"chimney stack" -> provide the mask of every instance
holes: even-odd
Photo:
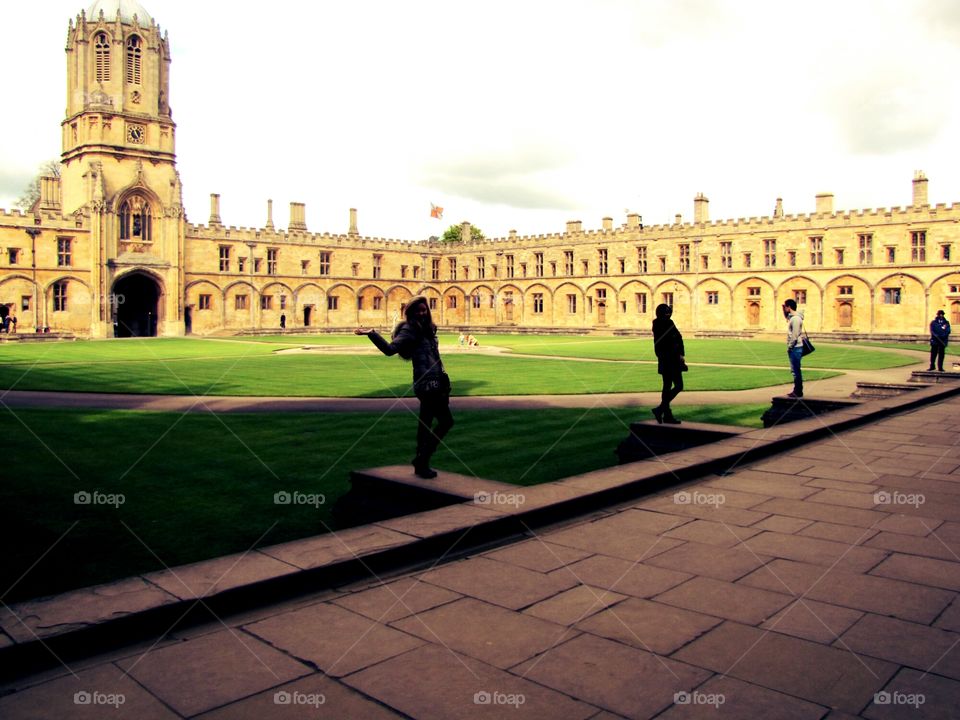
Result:
[[[211,193],[210,198],[210,210],[209,225],[213,226],[217,226],[221,225],[220,210],[220,195],[215,193]]]
[[[816,214],[832,214],[834,211],[834,197],[832,193],[818,193],[815,198],[816,208]]]
[[[354,235],[358,235],[357,215],[357,211],[354,207],[349,210],[349,225],[348,234]]]
[[[305,219],[305,203],[291,202],[290,205],[290,219],[288,229],[291,230],[307,231]]]
[[[912,182],[913,186],[913,206],[925,206],[929,204],[928,199],[928,180],[922,171],[917,170]]]
[[[708,207],[709,201],[701,191],[694,199],[694,222],[699,224],[709,222],[709,211]]]
[[[777,198],[774,213],[774,218],[782,218],[784,215],[782,198]]]
[[[267,219],[266,223],[265,228],[269,230],[274,230],[274,225],[272,217],[273,206],[272,199],[268,199],[267,204]]]
[[[577,233],[582,231],[582,221],[577,220],[573,221],[567,221],[566,226],[566,233]]]
[[[61,206],[60,195],[61,189],[60,178],[49,176],[42,177],[40,186],[41,190],[39,210],[43,211],[50,210],[58,210]]]

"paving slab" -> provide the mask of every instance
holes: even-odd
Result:
[[[917,556],[957,561],[960,557],[960,547],[952,540],[945,540],[939,531],[935,531],[931,537],[920,537],[888,532],[880,533],[869,539],[865,544],[867,546]]]
[[[761,526],[773,518],[768,518],[751,528],[745,528],[704,520],[694,520],[664,533],[665,537],[684,540],[721,547],[730,547],[739,544],[741,540],[751,537],[764,529],[772,529]]]
[[[934,624],[935,627],[960,633],[960,596],[958,596],[944,612],[939,616]]]
[[[527,608],[522,612],[561,625],[570,626],[576,623],[626,599],[627,596],[606,589],[593,587],[586,585],[577,586]]]
[[[596,715],[597,708],[572,699],[566,695],[432,643],[344,678],[344,683],[380,702],[418,720],[448,720],[452,718],[467,720],[484,720],[493,717],[545,720],[585,720]]]
[[[311,669],[264,643],[240,631],[228,629],[207,636],[156,649],[141,655],[123,660],[116,663],[141,685],[179,714],[190,716],[227,704],[310,673]]]
[[[257,551],[225,556],[144,575],[144,579],[180,599],[189,600],[205,597],[234,588],[259,582],[263,580],[295,573],[299,568]]]
[[[579,622],[576,627],[581,630],[661,655],[669,655],[721,622],[719,618],[686,610],[662,603],[634,598],[629,599]]]
[[[914,669],[902,668],[890,681],[863,712],[862,717],[872,720],[898,720],[916,717],[926,720],[952,720],[957,717],[957,699],[960,695],[960,682],[934,674],[920,672]]]
[[[402,578],[395,581],[377,585],[364,590],[349,593],[333,600],[334,604],[364,616],[379,623],[386,623],[421,612],[439,605],[459,599],[462,595],[440,587],[424,582],[418,578]]]
[[[260,548],[261,553],[301,569],[311,569],[341,561],[352,560],[367,553],[401,546],[411,541],[411,535],[373,525],[347,529],[307,539]]]
[[[894,663],[960,680],[960,634],[888,617],[866,614],[842,635],[835,645],[852,651],[860,655],[867,655]]]
[[[754,508],[759,513],[775,514],[804,519],[850,525],[865,528],[872,528],[886,517],[887,513],[878,512],[873,510],[860,509],[805,502],[800,500],[781,498],[774,498]]]
[[[794,560],[832,567],[839,567],[855,572],[865,572],[876,566],[887,557],[887,553],[881,550],[797,535],[769,532],[763,532],[744,541],[743,546],[760,556],[769,556]]]
[[[662,537],[656,534],[685,523],[686,519],[644,511],[632,511],[629,515],[622,513],[615,516],[594,521],[584,526],[577,526],[556,531],[542,533],[541,537],[549,542],[582,550],[635,561],[663,552],[679,545],[681,541]],[[656,522],[638,522],[650,516],[656,516]]]
[[[538,536],[533,539],[512,544],[506,547],[486,553],[485,557],[499,561],[509,563],[532,570],[545,573],[590,556],[590,552],[549,542]]]
[[[955,593],[937,588],[930,588],[897,580],[855,573],[834,568],[826,568],[790,560],[776,559],[736,582],[742,585],[787,593],[794,597],[804,597],[857,610],[896,617],[924,624],[932,623],[953,599]]]
[[[655,599],[659,602],[721,618],[725,618],[756,625],[762,622],[790,603],[792,599],[787,595],[698,576],[681,585],[659,595]]]
[[[618,558],[597,555],[554,571],[550,574],[572,579],[579,583],[615,591],[624,594],[644,598],[656,595],[689,580],[693,576],[686,573],[654,567],[635,561],[629,561]]]
[[[870,572],[873,575],[904,580],[928,586],[944,588],[960,591],[960,562],[953,562],[944,560],[906,555],[895,553],[881,563]]]
[[[318,603],[314,605],[244,626],[246,631],[290,655],[304,661],[334,677],[345,675],[404,652],[423,644],[422,640],[330,603]]]
[[[653,717],[672,704],[676,693],[690,691],[707,679],[711,673],[692,666],[591,635],[582,635],[533,660],[514,668],[513,673],[627,718],[645,719]]]
[[[875,537],[879,532],[879,528],[883,521],[873,528],[867,529],[857,526],[843,525],[819,521],[815,522],[804,521],[808,524],[796,534],[801,536],[833,541],[849,545],[865,546],[871,538]]]
[[[749,537],[755,535],[764,530],[781,533],[791,534],[799,532],[814,523],[812,521],[784,516],[775,515],[767,517],[763,520],[753,525],[750,529],[755,531]]]
[[[456,652],[473,657],[495,667],[506,669],[536,655],[546,651],[578,634],[569,628],[528,615],[509,611],[501,607],[470,598],[466,598],[392,623],[393,627],[432,643],[436,643]]]
[[[731,676],[819,704],[857,714],[896,672],[897,665],[866,657],[857,657],[847,651],[731,622],[726,622],[677,652],[674,658],[726,675]]]
[[[801,597],[761,624],[761,628],[828,645],[833,643],[851,626],[865,614],[862,612]]]
[[[724,720],[756,720],[761,717],[779,720],[819,720],[825,711],[823,706],[806,701],[753,684],[748,683],[729,677],[714,677],[693,691],[677,698],[677,702],[657,719],[666,720],[707,720],[712,717]]]
[[[732,548],[723,548],[692,542],[688,542],[683,545],[645,560],[645,564],[708,577],[720,580],[733,581],[753,571],[770,560],[770,556],[761,555],[753,551],[746,542]]]

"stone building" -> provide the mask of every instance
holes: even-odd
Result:
[[[136,0],[99,0],[69,24],[66,48],[68,103],[62,126],[62,175],[42,180],[40,199],[28,213],[0,211],[0,300],[17,317],[19,333],[47,328],[95,337],[198,334],[277,329],[284,315],[287,330],[326,331],[365,325],[390,326],[412,295],[427,295],[439,325],[475,329],[646,332],[658,303],[673,304],[678,325],[690,333],[762,333],[782,330],[781,302],[793,296],[804,309],[810,331],[855,337],[922,333],[937,309],[945,309],[951,322],[960,323],[959,205],[929,204],[927,177],[915,174],[909,205],[887,209],[837,211],[831,194],[818,195],[811,213],[785,216],[779,199],[771,216],[711,222],[707,197],[696,195],[691,220],[646,227],[635,214],[620,224],[604,217],[601,229],[584,230],[580,221],[569,222],[562,233],[447,244],[369,238],[359,234],[356,210],[350,210],[346,233],[309,233],[304,204],[292,203],[286,229],[275,227],[269,200],[264,228],[229,228],[220,221],[218,196],[212,194],[210,216],[205,226],[187,223],[175,160],[175,126],[168,103],[170,51],[166,35]]]

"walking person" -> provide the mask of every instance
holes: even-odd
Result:
[[[944,310],[939,310],[934,319],[930,324],[930,359],[928,371],[934,371],[935,364],[939,372],[944,372],[944,366],[945,352],[951,330],[951,324],[946,320]]]
[[[658,423],[677,424],[682,422],[673,416],[670,406],[671,401],[683,390],[682,372],[686,370],[684,346],[682,336],[671,318],[673,309],[667,304],[659,304],[655,312],[656,317],[652,325],[655,353],[658,359],[658,372],[662,377],[661,404],[651,410]]]
[[[795,299],[786,299],[782,307],[784,316],[787,320],[787,352],[794,381],[794,387],[792,392],[788,393],[787,397],[794,398],[803,398],[803,385],[801,367],[803,352],[803,313],[797,310],[797,305]]]
[[[449,406],[450,380],[444,370],[438,347],[437,328],[433,321],[426,298],[419,296],[413,298],[404,310],[405,320],[396,325],[389,343],[374,330],[360,327],[355,330],[356,335],[367,335],[377,348],[387,356],[398,354],[405,360],[413,360],[413,389],[420,403],[416,453],[413,464],[415,474],[422,478],[431,479],[437,477],[437,472],[430,467],[430,459],[443,438],[453,426],[454,422]]]

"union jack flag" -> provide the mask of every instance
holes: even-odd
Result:
[[[431,209],[430,214],[432,218],[442,219],[443,208],[435,205],[431,202]]]

